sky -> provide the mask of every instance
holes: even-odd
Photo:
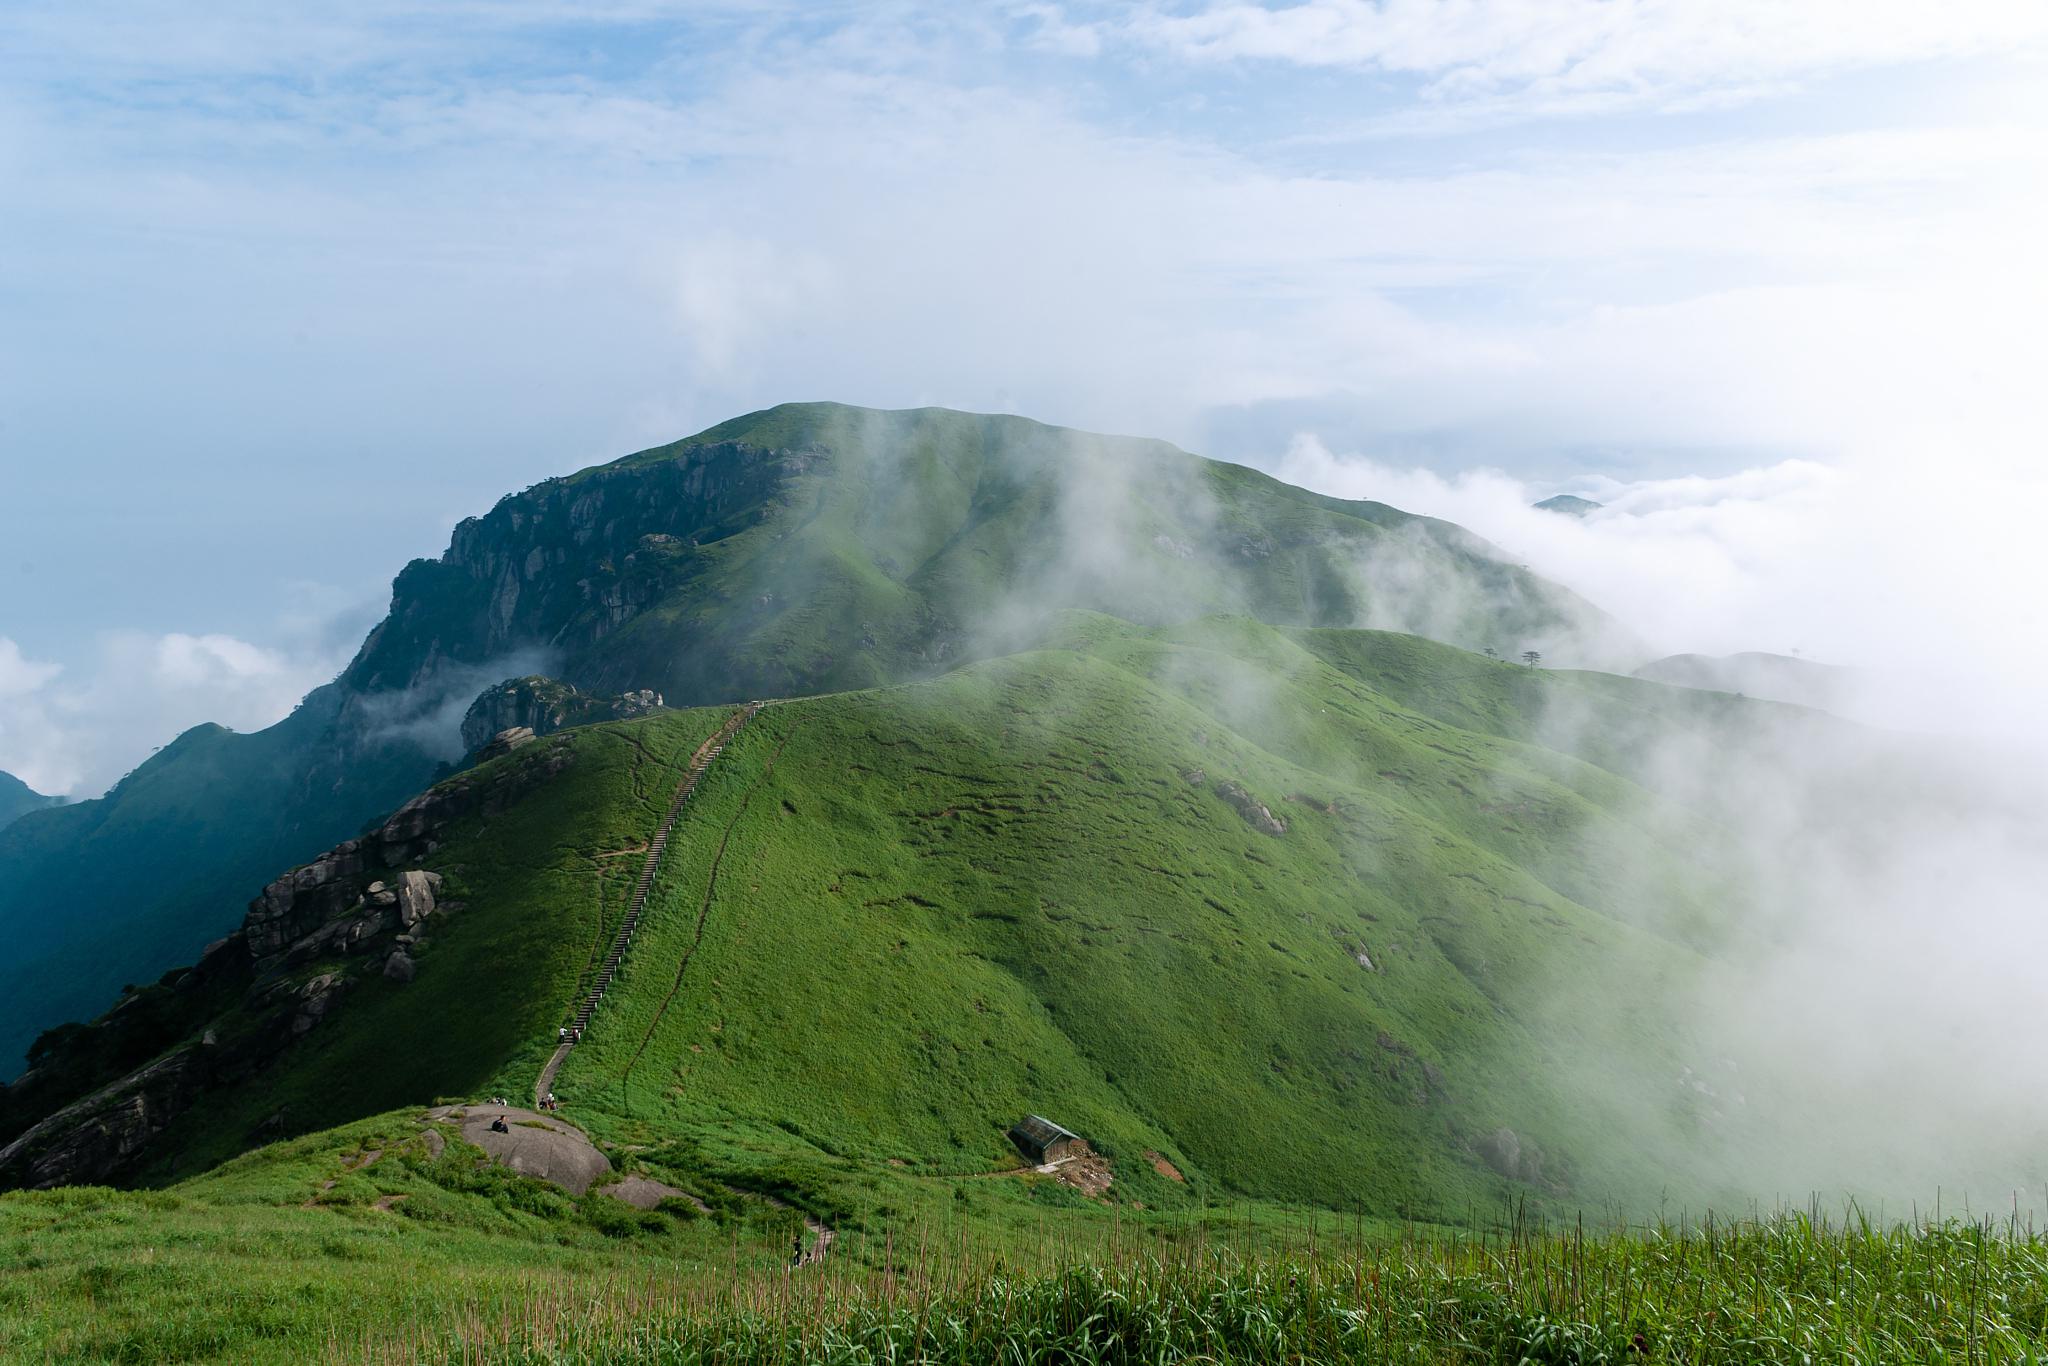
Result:
[[[0,9],[0,766],[45,791],[92,796],[191,723],[261,727],[339,669],[383,609],[394,573],[507,492],[788,399],[1013,411],[1068,425],[1160,436],[1326,489],[1456,518],[1596,600],[1668,650],[1798,649],[1813,658],[1918,671],[1932,696],[1966,679],[1985,725],[2033,724],[2023,681],[2048,648],[2036,585],[2048,228],[2048,7],[2031,0],[1504,0],[966,4],[481,0],[299,6],[17,0]],[[1584,524],[1530,514],[1526,502],[1565,489],[1612,505]]]

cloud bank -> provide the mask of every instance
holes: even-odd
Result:
[[[1340,497],[1370,498],[1458,522],[1493,540],[1536,571],[1566,584],[1615,613],[1664,653],[1767,651],[1858,668],[1865,684],[1850,705],[1857,715],[1887,726],[2006,742],[2018,738],[2048,754],[2048,718],[2040,714],[2035,681],[2048,663],[2048,635],[2037,585],[2048,581],[2048,545],[2034,531],[2037,510],[2048,495],[2048,473],[1976,456],[1850,459],[1835,465],[1795,459],[1721,476],[1642,480],[1582,479],[1570,489],[1605,505],[1586,518],[1565,517],[1530,505],[1556,489],[1484,469],[1453,476],[1334,453],[1313,435],[1302,435],[1274,464],[1279,476]]]
[[[294,650],[273,649],[226,635],[123,631],[101,634],[86,672],[26,658],[15,641],[0,636],[0,767],[41,792],[80,799],[97,796],[156,749],[192,726],[211,721],[243,732],[260,729],[285,717],[307,692],[335,676],[348,655],[304,643]]]

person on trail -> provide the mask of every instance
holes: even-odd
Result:
[[[504,1117],[500,1115],[493,1119],[489,1129],[493,1132],[509,1134],[509,1127]]]
[[[794,1239],[793,1252],[791,1266],[800,1266],[804,1263],[805,1253],[803,1235],[799,1232]]]

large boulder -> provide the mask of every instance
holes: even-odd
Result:
[[[400,874],[397,889],[397,909],[400,926],[409,932],[423,918],[433,913],[436,908],[436,894],[443,882],[439,873],[411,870]]]

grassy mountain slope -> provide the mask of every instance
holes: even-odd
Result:
[[[1030,645],[1058,610],[1088,608],[1151,624],[1234,611],[1286,626],[1387,627],[1511,652],[1531,643],[1553,659],[1621,660],[1632,648],[1610,620],[1458,528],[1375,504],[1326,498],[1150,441],[1075,433],[1018,418],[926,410],[886,413],[828,404],[793,404],[733,420],[692,438],[525,490],[459,526],[441,559],[414,561],[395,580],[391,609],[337,683],[315,692],[292,718],[253,736],[203,726],[168,746],[103,798],[0,831],[0,933],[15,950],[0,968],[0,1060],[19,1053],[39,1029],[92,1008],[125,982],[147,981],[234,926],[250,888],[393,807],[460,751],[456,721],[478,691],[509,676],[545,672],[598,695],[651,687],[677,705],[886,685]]]
[[[1051,1114],[1113,1155],[1121,1194],[1157,1206],[1233,1194],[1400,1215],[1438,1213],[1512,1192],[1585,1202],[1640,1194],[1676,1177],[1621,1141],[1613,1089],[1659,1107],[1689,1104],[1671,1081],[1686,1044],[1654,1002],[1694,961],[1699,904],[1716,878],[1713,831],[1625,775],[1627,754],[1534,744],[1532,714],[1615,689],[1666,729],[1713,728],[1731,700],[1597,676],[1535,673],[1401,635],[1279,630],[1242,617],[1149,630],[1073,613],[1053,624],[1046,647],[910,685],[797,700],[764,710],[706,775],[688,809],[623,972],[555,1084],[578,1120],[606,1138],[672,1149],[676,1180],[712,1160],[836,1211],[872,1207],[892,1170],[948,1180],[1008,1165],[1004,1128],[1027,1110]],[[435,932],[409,985],[372,978],[272,1071],[207,1100],[153,1146],[144,1169],[159,1180],[203,1167],[276,1133],[313,1129],[442,1095],[523,1093],[621,916],[645,840],[687,755],[727,714],[710,708],[572,731],[493,762],[510,770],[566,745],[569,767],[499,816],[460,826],[429,861],[464,908]],[[1587,1088],[1572,1068],[1617,1015],[1635,1020],[1632,1052],[1605,1060],[1607,1087]],[[1647,821],[1690,835],[1643,865]],[[1285,822],[1276,835],[1247,820],[1226,783]],[[1595,1010],[1558,989],[1577,980],[1607,984]],[[1154,1171],[1146,1154],[1161,1153],[1190,1178],[1184,1187]]]
[[[38,793],[12,774],[0,772],[0,827],[5,827],[23,815],[61,804],[63,799]]]

